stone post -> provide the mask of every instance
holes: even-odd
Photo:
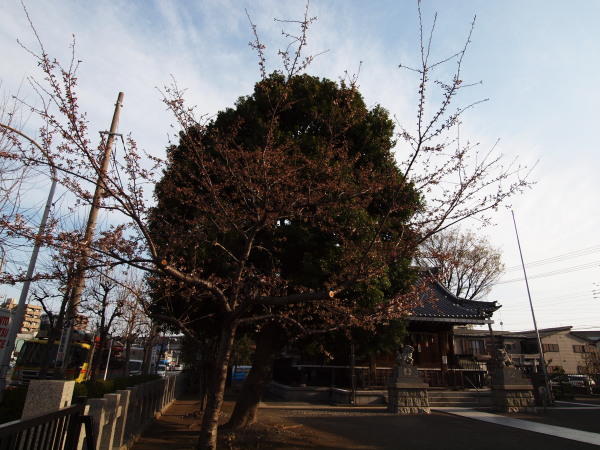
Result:
[[[391,381],[388,385],[388,411],[400,414],[429,414],[430,410],[427,391],[428,385],[422,381],[418,374],[417,367],[413,366],[412,352],[414,349],[410,346],[405,346],[402,353],[397,355],[397,364],[393,370],[393,376]]]
[[[140,405],[140,391],[138,386],[127,387],[127,389],[130,393],[128,409],[125,426],[125,434],[124,438],[127,442],[138,434],[141,427],[142,419],[140,414],[141,410]]]
[[[105,413],[105,425],[102,430],[101,445],[97,445],[98,450],[112,450],[113,446],[115,430],[118,418],[122,412],[119,405],[120,401],[120,394],[105,394],[103,398],[106,401],[104,415]]]
[[[23,419],[50,412],[53,412],[71,405],[75,381],[53,380],[31,380],[29,385],[26,399],[22,415]]]
[[[92,420],[93,424],[94,434],[96,438],[96,448],[98,449],[102,447],[103,432],[106,421],[105,411],[106,403],[106,399],[102,398],[92,398],[87,401],[89,408],[88,414],[92,416]]]
[[[520,370],[515,367],[510,358],[504,350],[500,349],[498,353],[497,367],[492,377],[492,405],[494,410],[507,413],[524,412],[536,412],[533,388],[531,380],[524,378]]]
[[[131,395],[131,391],[127,390],[118,390],[117,392],[120,396],[119,404],[118,405],[121,409],[121,413],[117,420],[115,428],[114,435],[113,447],[120,449],[123,445],[126,425],[130,419],[128,416],[129,408],[129,403]]]

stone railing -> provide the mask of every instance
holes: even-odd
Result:
[[[94,435],[97,450],[104,449],[128,449],[151,424],[158,417],[185,391],[187,380],[187,373],[179,374],[148,382],[109,394],[105,394],[103,398],[97,398],[87,399],[84,414],[92,417]],[[32,380],[29,387],[23,415],[23,418],[55,411],[67,405],[65,399],[71,399],[74,385],[74,381]],[[83,437],[81,435],[79,449],[83,444]],[[46,398],[46,402],[40,402],[40,398]],[[54,401],[48,401],[51,397]]]

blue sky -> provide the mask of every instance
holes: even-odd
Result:
[[[600,299],[591,295],[600,279],[598,143],[600,44],[600,1],[584,0],[575,3],[554,1],[423,1],[424,23],[430,25],[435,11],[438,15],[433,55],[447,56],[461,49],[475,14],[478,18],[463,70],[465,82],[483,82],[470,91],[462,102],[490,98],[465,116],[460,135],[489,149],[500,138],[497,149],[509,160],[518,157],[523,164],[537,164],[532,176],[538,184],[513,202],[526,263],[545,262],[529,268],[531,291],[540,327],[571,325],[578,329],[600,328]],[[118,91],[126,93],[119,131],[132,134],[142,148],[161,156],[173,130],[157,89],[171,82],[171,75],[187,90],[189,100],[203,113],[212,114],[232,104],[239,96],[248,94],[259,77],[257,57],[247,43],[254,39],[245,11],[251,16],[267,49],[268,70],[280,68],[276,50],[286,43],[281,36],[282,25],[273,19],[299,19],[306,5],[301,1],[97,1],[93,2],[28,0],[26,6],[48,53],[65,60],[74,33],[77,57],[82,60],[79,79],[81,106],[88,111],[92,133],[108,128]],[[333,79],[360,70],[359,85],[368,105],[381,104],[410,127],[416,115],[416,84],[409,74],[398,69],[399,62],[408,65],[418,61],[418,21],[416,1],[339,1],[311,0],[309,14],[318,18],[309,31],[309,53],[328,52],[318,57],[308,72]],[[0,45],[3,57],[0,73],[3,91],[14,93],[28,76],[40,77],[34,59],[17,44],[16,39],[35,50],[35,43],[19,0],[0,0]],[[521,330],[533,327],[523,280],[499,284],[488,297],[505,305],[495,319],[497,328]],[[520,264],[510,210],[499,210],[494,219],[498,226],[481,231],[503,251],[507,269]],[[518,279],[521,272],[509,270],[503,281]],[[26,84],[21,87],[21,94],[33,99]],[[395,150],[400,154],[406,150],[401,145]]]

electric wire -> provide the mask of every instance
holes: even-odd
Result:
[[[525,264],[525,266],[527,269],[547,264],[564,261],[565,260],[587,255],[593,253],[600,252],[600,245],[596,245],[594,246],[585,248],[577,250],[567,253],[535,261]],[[516,265],[505,269],[504,272],[510,272],[518,270],[521,270],[522,266],[520,265]]]
[[[529,279],[545,278],[551,276],[560,275],[577,271],[585,270],[597,267],[600,267],[600,262],[596,261],[594,262],[588,263],[577,266],[574,266],[556,270],[528,276]],[[521,277],[507,280],[503,280],[495,282],[494,285],[506,284],[525,280]]]

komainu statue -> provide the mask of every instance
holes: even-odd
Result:
[[[501,367],[515,367],[515,365],[510,356],[503,347],[498,350],[498,365]]]
[[[413,359],[412,355],[414,351],[414,347],[409,345],[405,345],[402,350],[402,352],[396,352],[396,363],[401,366],[413,365]]]

